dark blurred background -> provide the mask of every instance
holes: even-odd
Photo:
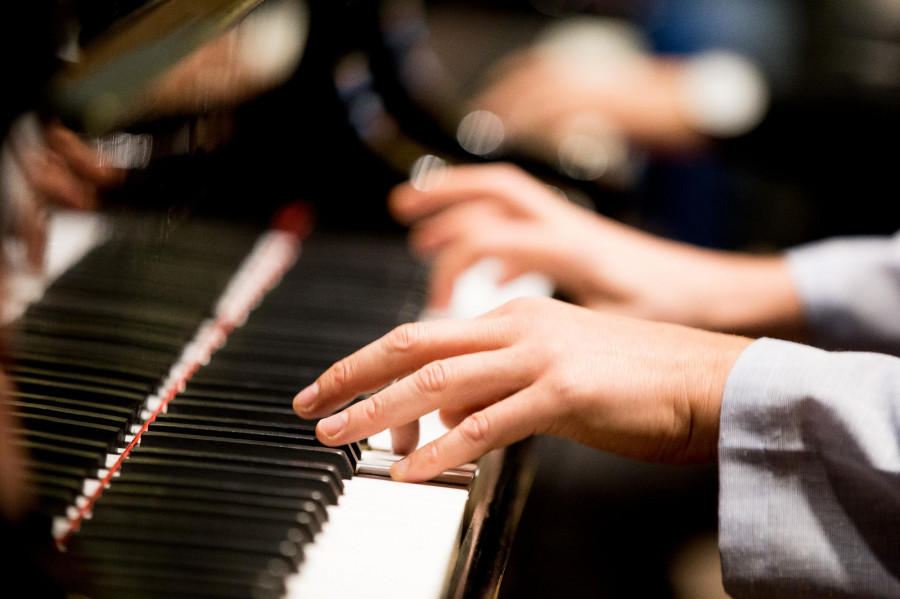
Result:
[[[892,233],[900,222],[896,188],[896,142],[900,117],[900,2],[893,0],[525,0],[310,0],[302,58],[284,79],[259,92],[191,115],[180,109],[128,122],[119,129],[155,139],[152,162],[126,168],[126,182],[104,192],[105,206],[144,206],[266,222],[283,204],[300,200],[311,206],[324,226],[399,230],[383,207],[387,189],[408,177],[422,155],[434,155],[452,163],[509,159],[559,187],[575,200],[655,233],[705,246],[748,251],[773,251],[827,236]],[[566,163],[552,137],[535,132],[536,142],[527,147],[510,142],[487,148],[474,144],[490,131],[466,132],[459,126],[476,107],[471,102],[492,80],[497,65],[510,55],[545,43],[551,30],[559,44],[561,24],[577,19],[584,31],[613,31],[632,51],[649,58],[686,59],[721,49],[750,59],[764,83],[766,103],[753,125],[727,135],[712,134],[702,151],[659,153],[624,139],[617,170],[593,171]],[[654,466],[611,457],[559,439],[538,441],[538,466],[500,597],[721,597],[716,581],[716,474],[713,466],[679,467]],[[146,1],[43,1],[12,4],[4,20],[2,65],[7,99],[2,134],[20,114],[36,109],[44,120],[57,117],[43,90],[52,73],[76,60],[78,52]],[[107,133],[79,132],[88,143],[109,141]],[[77,117],[63,122],[77,131]]]

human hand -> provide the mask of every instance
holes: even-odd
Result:
[[[607,147],[607,151],[621,153],[623,144],[655,152],[682,153],[704,147],[708,140],[688,120],[681,104],[681,84],[682,64],[681,60],[656,58],[640,53],[621,54],[612,59],[587,59],[538,48],[515,53],[505,58],[493,69],[483,90],[471,102],[473,109],[488,111],[498,116],[503,125],[506,143],[539,153],[558,151],[574,136],[586,136]],[[617,155],[609,158],[622,161],[627,157]]]
[[[317,424],[317,437],[328,446],[357,441],[391,427],[409,452],[417,443],[417,418],[436,409],[450,431],[391,466],[394,479],[420,482],[491,451],[541,432],[566,437],[590,446],[634,458],[672,463],[710,460],[716,453],[721,398],[730,368],[751,339],[602,314],[546,298],[517,299],[475,320],[422,322],[404,325],[335,364],[294,399],[294,410],[304,418],[326,415],[364,393],[401,380]]]
[[[46,206],[56,206],[81,210],[94,210],[97,206],[99,193],[121,184],[125,176],[125,170],[102,164],[97,150],[86,144],[74,132],[58,122],[51,122],[43,128],[43,143],[31,143],[20,151],[24,172],[40,203]]]
[[[101,165],[97,152],[80,139],[74,132],[57,122],[41,125],[32,114],[23,116],[15,123],[3,148],[4,169],[7,177],[5,204],[6,231],[22,240],[26,250],[28,262],[35,269],[41,269],[46,241],[47,211],[54,207],[93,211],[97,206],[99,194],[104,190],[118,186],[124,181],[125,170]]]
[[[577,304],[611,313],[723,331],[803,339],[802,306],[782,256],[756,256],[703,249],[654,236],[577,206],[522,170],[506,164],[449,167],[431,177],[433,184],[423,191],[408,183],[394,188],[389,199],[390,210],[399,221],[412,226],[410,240],[414,249],[432,258],[431,304],[440,309],[448,305],[457,276],[486,256],[498,259],[504,264],[506,280],[532,270],[551,278],[559,290]]]

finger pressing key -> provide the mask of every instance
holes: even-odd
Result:
[[[403,376],[433,361],[456,355],[495,349],[505,344],[504,335],[495,327],[487,327],[475,321],[446,321],[409,323],[396,328],[386,335],[331,366],[311,385],[297,394],[293,401],[293,408],[298,415],[305,418],[324,416],[345,405],[363,393],[378,389]]]
[[[439,438],[392,465],[391,474],[395,480],[406,482],[421,482],[429,480],[449,469],[461,466],[474,460],[494,449],[506,446],[542,431],[541,425],[544,420],[539,410],[535,409],[536,404],[527,409],[522,407],[532,403],[533,388],[529,388],[470,415],[458,425]]]
[[[498,350],[464,355],[432,362],[387,388],[351,406],[340,413],[320,421],[316,431],[320,440],[327,445],[335,445],[361,440],[389,428],[405,427],[422,416],[445,406],[467,413],[476,411],[519,390],[531,382],[527,372],[517,367],[518,362],[508,351]]]

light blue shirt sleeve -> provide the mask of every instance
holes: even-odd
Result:
[[[723,398],[720,426],[719,455],[720,476],[719,539],[725,588],[735,598],[900,597],[900,358],[872,353],[832,352],[773,339],[759,339],[741,354],[730,374]]]
[[[828,349],[875,351],[900,356],[900,234],[891,237],[866,237],[833,239],[794,248],[786,253],[789,270],[799,292],[815,345]]]

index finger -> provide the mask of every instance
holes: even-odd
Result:
[[[496,349],[507,344],[506,331],[498,321],[481,319],[466,320],[448,320],[408,323],[396,328],[386,335],[332,365],[313,383],[295,396],[292,407],[302,418],[313,418],[329,414],[363,393],[375,390],[433,361],[462,354]]]
[[[498,163],[489,165],[466,165],[445,167],[445,172],[438,185],[428,190],[421,190],[409,183],[402,184],[392,189],[388,202],[390,210],[396,219],[402,223],[409,224],[436,213],[453,204],[463,201],[480,200],[493,202],[517,215],[530,215],[540,205],[533,197],[535,193],[545,191],[542,184],[511,164]]]

